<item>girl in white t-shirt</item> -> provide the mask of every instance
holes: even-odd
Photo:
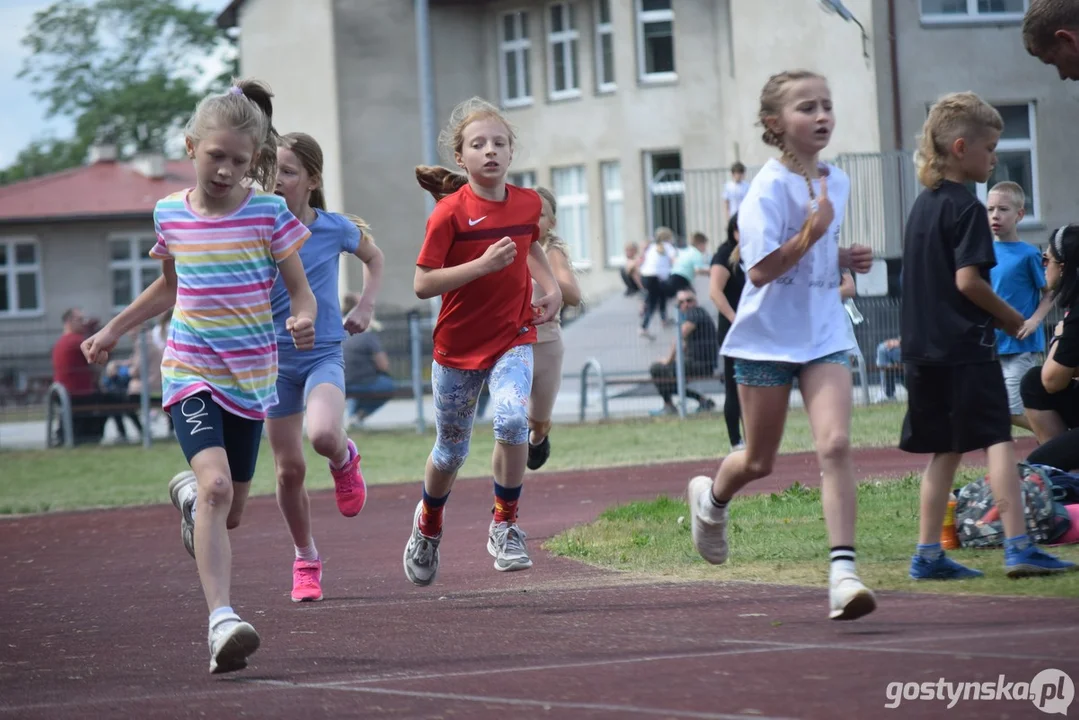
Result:
[[[642,316],[640,333],[643,337],[648,334],[647,329],[653,314],[658,310],[663,323],[668,323],[666,304],[669,298],[668,281],[678,252],[673,243],[673,233],[669,228],[661,227],[656,230],[654,241],[645,248],[639,269],[642,285],[646,294]]]
[[[840,299],[841,267],[868,273],[873,252],[863,245],[841,250],[837,242],[851,183],[841,169],[820,163],[817,156],[827,146],[834,126],[831,95],[824,77],[797,70],[772,76],[762,90],[760,112],[764,142],[781,150],[782,158],[769,160],[754,179],[739,209],[740,249],[748,280],[721,353],[733,358],[744,421],[746,447],[725,457],[714,480],[700,475],[690,481],[688,494],[693,520],[693,542],[703,558],[716,565],[727,560],[727,503],[744,485],[769,475],[780,448],[793,380],[797,377],[814,435],[822,476],[822,503],[831,546],[830,617],[837,620],[857,619],[875,609],[875,598],[856,575],[854,545],[856,486],[849,445],[852,385],[848,354],[851,344],[847,318]]]

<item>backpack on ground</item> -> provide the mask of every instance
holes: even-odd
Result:
[[[1052,469],[1023,462],[1018,464],[1021,480],[1021,497],[1025,512],[1027,532],[1033,542],[1041,544],[1051,543],[1064,534],[1070,527],[1070,518],[1065,507],[1054,500],[1054,488],[1049,476]],[[999,512],[994,503],[988,481],[984,476],[959,489],[955,511],[956,531],[962,548],[991,548],[1003,546],[1005,535]]]

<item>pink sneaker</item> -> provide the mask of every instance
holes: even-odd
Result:
[[[342,468],[336,470],[331,467],[331,474],[334,480],[336,500],[340,512],[346,517],[356,516],[363,508],[366,500],[366,486],[360,467],[361,457],[353,441],[349,439],[348,444],[350,459]]]
[[[322,560],[308,561],[296,559],[293,566],[293,587],[290,599],[294,602],[309,602],[320,601],[323,597],[321,588]]]

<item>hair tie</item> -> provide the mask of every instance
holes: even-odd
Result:
[[[1063,238],[1065,231],[1070,225],[1060,226],[1055,233],[1050,243],[1054,254],[1057,260],[1062,261],[1064,260]]]
[[[235,95],[243,95],[244,93],[241,87],[235,86],[231,86],[228,93]]]

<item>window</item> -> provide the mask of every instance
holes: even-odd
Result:
[[[624,248],[623,195],[620,164],[617,160],[600,163],[602,183],[604,222],[604,242],[608,265],[613,266],[621,266],[625,264]]]
[[[531,42],[529,38],[528,13],[523,11],[504,13],[501,17],[500,66],[500,86],[503,105],[509,107],[526,105],[532,102],[530,78],[530,58]]]
[[[589,243],[588,193],[585,166],[573,166],[565,168],[556,168],[552,170],[552,190],[557,202],[558,232],[571,249],[572,259],[575,263],[587,263],[590,257]]]
[[[669,227],[677,238],[685,238],[685,190],[680,153],[676,150],[659,152],[645,153],[645,174],[648,192],[648,231],[651,236],[658,227]]]
[[[40,250],[37,241],[29,238],[23,239],[0,239],[0,316],[12,316],[38,314],[43,310]]]
[[[549,6],[548,62],[549,84],[549,97],[554,100],[577,97],[581,96],[578,75],[578,50],[579,34],[576,24],[575,4],[571,2],[556,2]]]
[[[156,241],[154,235],[136,235],[134,236],[114,236],[110,238],[109,245],[110,249],[111,303],[115,311],[119,311],[128,305],[161,274],[161,261],[150,258],[149,253]]]
[[[509,173],[507,180],[510,184],[524,188],[532,188],[536,187],[536,175],[535,171],[528,170]]]
[[[970,22],[1021,22],[1027,6],[1027,0],[920,0],[922,22],[939,24]]]
[[[676,78],[674,52],[674,15],[672,7],[672,0],[636,0],[638,72],[641,80],[651,82],[672,80]]]
[[[613,43],[614,37],[610,6],[611,0],[596,0],[595,13],[595,54],[597,91],[602,92],[610,92],[616,89],[615,74],[614,47]]]
[[[989,190],[996,182],[1013,181],[1022,187],[1026,196],[1024,223],[1038,221],[1038,183],[1035,125],[1035,108],[1033,103],[1012,105],[996,105],[1004,121],[1004,129],[997,147],[997,164],[987,184],[979,184],[976,192],[984,203]]]

